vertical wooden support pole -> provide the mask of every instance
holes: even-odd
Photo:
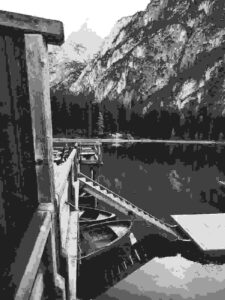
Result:
[[[93,166],[91,166],[90,169],[90,175],[92,176],[90,176],[93,181],[94,179],[94,173]]]
[[[73,167],[72,165],[72,170],[74,175],[73,176],[73,183],[74,193],[74,197],[73,201],[74,201],[73,205],[74,205],[76,210],[79,210],[79,181],[78,177],[80,170],[79,162],[78,157],[77,157],[79,153],[76,153],[74,160]]]
[[[54,175],[53,164],[52,133],[51,110],[50,99],[49,76],[48,57],[47,46],[42,35],[36,34],[25,34],[26,59],[29,94],[34,142],[34,146],[38,191],[38,199],[39,203],[52,203],[54,208],[53,212],[51,235],[47,244],[50,259],[52,260],[50,270],[53,281],[56,285],[57,279],[57,264],[60,262],[55,260],[59,257],[58,252],[58,231],[56,227],[58,223],[56,214],[58,210],[57,204],[55,198]]]
[[[32,124],[34,141],[35,157],[37,178],[38,190],[39,203],[54,203],[55,201],[54,181],[52,141],[52,134],[51,111],[50,100],[49,79],[48,58],[47,47],[42,36],[37,34],[25,34],[26,56],[26,60],[28,77],[29,91],[29,95],[31,108]]]
[[[73,185],[74,189],[74,201],[73,205],[74,205],[76,210],[79,210],[79,180],[75,181]]]
[[[75,194],[74,188],[73,184],[75,180],[74,162],[74,159],[71,163],[70,178],[70,182],[69,197],[68,201],[71,202],[73,203],[71,204],[74,204],[74,200],[73,200],[75,196],[74,194]]]
[[[79,222],[79,211],[77,210],[71,212],[70,219],[68,234],[67,247],[67,254],[68,284],[68,292],[69,300],[76,300],[77,298],[77,269],[78,249],[78,242]]]
[[[67,259],[68,281],[68,292],[69,300],[76,300],[77,292],[77,282],[78,264],[78,260],[79,254],[78,250],[79,236],[79,183],[77,171],[78,162],[77,159],[77,155],[76,155],[72,164],[71,170],[72,174],[71,173],[71,178],[73,189],[73,197],[72,201],[74,206],[74,211],[71,211],[67,239]]]

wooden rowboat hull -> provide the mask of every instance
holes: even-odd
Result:
[[[80,229],[80,241],[81,257],[82,263],[89,261],[94,258],[101,256],[104,253],[109,252],[113,249],[122,246],[129,241],[130,244],[130,239],[129,237],[133,223],[129,220],[117,220],[115,221],[110,221],[98,224],[91,225]]]
[[[79,222],[81,227],[82,226],[88,226],[101,223],[108,221],[112,221],[116,219],[116,215],[112,213],[102,210],[81,206],[79,207],[80,213]]]

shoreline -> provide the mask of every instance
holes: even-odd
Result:
[[[190,144],[211,145],[225,145],[225,141],[218,141],[210,140],[212,141],[204,140],[170,140],[156,139],[158,140],[152,139],[131,139],[133,140],[125,139],[114,139],[108,138],[110,139],[92,138],[73,138],[75,139],[67,138],[53,138],[53,143],[77,143],[75,142],[81,143],[90,142],[95,143],[93,142],[110,143],[118,144],[123,143],[153,143],[182,144]]]

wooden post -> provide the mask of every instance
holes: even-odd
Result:
[[[47,46],[42,35],[34,34],[25,34],[26,55],[26,59],[28,75],[29,91],[29,96],[31,109],[32,123],[34,142],[34,149],[36,166],[38,193],[38,199],[39,203],[52,203],[54,206],[51,234],[47,247],[49,250],[49,257],[51,257],[52,265],[51,271],[55,287],[57,283],[56,276],[59,263],[59,228],[55,227],[58,222],[57,217],[58,210],[57,203],[55,197],[54,175],[53,164],[53,149],[52,132],[51,113],[50,100],[49,77],[49,72]]]
[[[90,168],[90,174],[91,174],[90,178],[93,180],[94,180],[94,176],[93,167],[92,165]]]
[[[70,220],[68,233],[67,248],[67,256],[68,276],[68,292],[69,300],[76,300],[77,298],[77,268],[78,250],[78,246],[77,248],[78,242],[79,221],[79,211],[72,211],[70,216]]]
[[[51,109],[50,104],[49,74],[47,46],[42,36],[33,34],[25,34],[26,52],[26,60],[28,73],[29,93],[30,103],[31,109],[32,123],[34,142],[35,157],[37,177],[38,193],[38,198],[40,203],[47,202],[55,203],[54,179],[53,162],[52,139]]]

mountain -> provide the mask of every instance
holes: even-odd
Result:
[[[64,90],[68,90],[72,83],[77,80],[81,72],[87,64],[93,57],[98,51],[102,42],[102,38],[98,36],[95,32],[88,28],[87,23],[84,23],[78,31],[71,33],[65,42],[62,46],[54,46],[50,45],[48,50],[49,54],[50,74],[50,84],[53,91],[62,89]]]
[[[92,91],[95,95],[95,101],[100,103],[104,101],[122,103],[126,109],[130,109],[143,116],[155,110],[159,112],[166,111],[178,113],[180,116],[198,118],[200,113],[203,119],[207,117],[222,117],[225,113],[225,63],[224,59],[225,37],[225,1],[215,0],[151,0],[146,9],[132,16],[123,18],[118,22],[104,42],[97,57],[87,65],[77,80],[70,87],[70,92],[75,95]]]
[[[84,48],[78,53],[77,54],[77,60],[84,62],[85,61],[92,59],[94,55],[98,52],[103,41],[104,40],[93,31],[93,30],[89,28],[87,23],[84,23],[81,27],[77,32],[72,32],[67,39],[66,42],[67,48],[69,45],[72,46],[78,44],[83,46]]]

